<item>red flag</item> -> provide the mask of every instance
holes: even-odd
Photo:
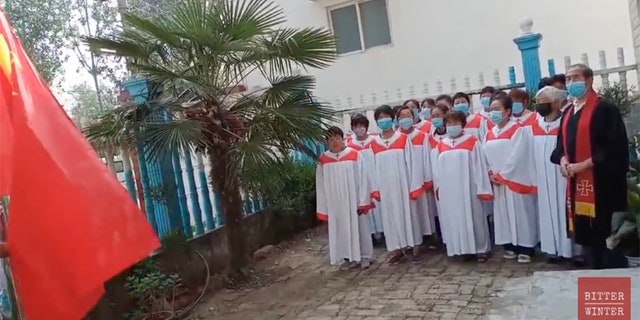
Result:
[[[0,102],[8,101],[8,109],[0,107],[3,128],[9,113],[11,132],[0,131],[0,138],[12,137],[11,148],[3,141],[0,147],[2,164],[0,174],[11,173],[8,236],[10,263],[23,313],[28,320],[61,319],[67,320],[82,319],[102,295],[104,282],[148,255],[160,244],[150,225],[126,192],[114,178],[66,114],[39,76],[13,33],[4,13],[0,11],[0,34],[7,46],[3,48],[0,40],[0,68],[13,93],[10,97],[3,81]],[[4,177],[0,182],[3,189],[6,183]],[[10,56],[10,62],[1,59]]]

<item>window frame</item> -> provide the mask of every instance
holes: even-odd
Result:
[[[385,5],[385,9],[387,17],[387,27],[389,31],[389,43],[366,48],[365,43],[360,8],[359,4],[368,2],[373,0],[350,0],[342,3],[327,7],[326,9],[330,30],[334,36],[335,32],[331,15],[332,11],[338,9],[350,6],[355,6],[360,42],[360,49],[343,53],[336,53],[340,57],[356,54],[388,48],[393,46],[393,36],[391,26],[391,18],[389,14],[389,5],[388,0],[383,0]]]

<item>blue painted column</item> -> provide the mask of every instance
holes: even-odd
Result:
[[[509,80],[510,85],[515,85],[516,83],[516,76],[515,67],[511,66],[508,68],[508,72]]]
[[[187,173],[187,184],[191,192],[189,198],[191,204],[193,217],[195,226],[195,231],[196,235],[204,234],[204,227],[202,219],[202,212],[200,207],[200,203],[194,174],[194,170],[191,157],[191,153],[188,149],[185,152],[185,169]]]
[[[555,67],[555,63],[553,59],[548,59],[547,63],[548,67],[549,76],[554,76],[556,73]]]
[[[219,194],[214,191],[213,194],[215,213],[215,225],[218,226],[224,225],[225,221],[222,209],[221,202]]]
[[[539,54],[539,49],[542,36],[541,34],[531,32],[531,28],[533,24],[533,20],[527,19],[521,23],[522,34],[514,39],[513,40],[521,53],[521,56],[525,81],[525,85],[528,92],[536,92],[539,83],[541,79],[541,70]]]
[[[137,146],[138,150],[138,156],[140,168],[141,182],[143,189],[143,193],[145,200],[145,211],[149,222],[156,233],[156,234],[160,234],[157,232],[159,231],[155,217],[155,207],[151,198],[151,186],[146,157],[145,156],[144,149],[140,144]]]
[[[180,157],[178,153],[174,152],[172,155],[172,162],[173,172],[175,177],[176,191],[178,199],[179,207],[181,215],[182,224],[184,235],[190,238],[193,234],[191,227],[191,224],[189,212],[186,199],[185,189],[182,172]]]
[[[210,196],[210,191],[208,186],[208,182],[205,170],[203,155],[200,153],[196,153],[198,176],[201,188],[202,209],[205,216],[205,226],[206,230],[211,230],[215,228],[215,222],[213,218],[213,211]]]
[[[123,168],[126,187],[133,201],[137,204],[137,194],[131,166],[131,161],[129,153],[127,149],[124,146],[121,150],[121,159],[123,164]]]

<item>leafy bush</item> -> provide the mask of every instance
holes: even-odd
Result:
[[[253,181],[260,181],[259,185],[253,186],[254,190],[258,190],[267,201],[266,213],[271,215],[277,239],[282,240],[288,238],[298,230],[311,227],[315,222],[315,163],[297,162],[287,156],[283,161],[263,169],[257,174],[261,176]]]
[[[169,311],[173,312],[173,301],[176,289],[180,286],[180,277],[176,274],[167,274],[153,259],[146,259],[134,267],[133,274],[127,277],[127,281],[125,285],[128,294],[134,301],[135,308],[129,313],[124,315],[125,318],[134,320],[143,319],[150,319],[153,315],[163,311]]]
[[[640,257],[640,186],[639,188],[640,178],[637,169],[632,167],[628,183],[628,192],[627,196],[628,204],[628,212],[617,212],[612,215],[612,234],[607,240],[607,246],[611,249],[616,248],[620,248],[623,253],[628,256],[636,257]]]
[[[621,83],[617,82],[612,85],[608,87],[599,89],[598,94],[608,101],[616,105],[619,109],[624,119],[631,111],[631,106],[640,100],[640,95],[634,94],[635,88],[634,86],[628,87]]]

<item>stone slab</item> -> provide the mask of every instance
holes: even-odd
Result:
[[[631,294],[632,304],[632,319],[640,319],[640,269],[630,269],[586,270],[534,272],[533,276],[513,279],[508,280],[502,289],[493,293],[490,307],[487,311],[488,320],[514,320],[518,319],[535,320],[577,320],[578,277],[632,277],[632,290]]]

